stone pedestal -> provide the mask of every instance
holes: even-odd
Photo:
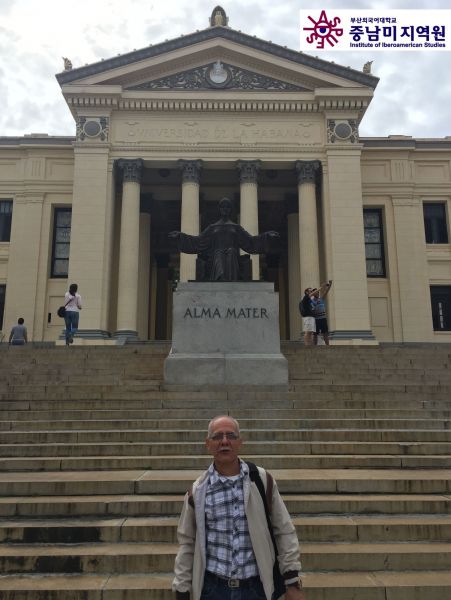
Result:
[[[164,369],[165,384],[176,385],[229,385],[288,386],[288,363],[280,351],[280,345],[278,295],[274,292],[273,283],[265,282],[180,282],[173,298],[173,330],[171,351],[165,362]]]

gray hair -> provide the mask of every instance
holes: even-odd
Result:
[[[208,425],[208,430],[207,434],[209,438],[210,437],[212,430],[213,424],[218,420],[222,418],[226,418],[230,420],[234,425],[239,436],[240,434],[240,427],[238,421],[232,417],[228,415],[218,415],[211,420]]]

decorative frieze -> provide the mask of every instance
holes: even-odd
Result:
[[[180,159],[177,164],[182,173],[182,182],[193,182],[199,184],[200,179],[200,175],[202,167],[202,160],[186,160]]]
[[[109,133],[109,117],[88,117],[82,116],[77,118],[76,129],[76,137],[78,141],[84,141],[88,139],[105,142],[108,141]]]
[[[357,120],[327,120],[327,137],[329,143],[356,143],[359,141]]]
[[[119,159],[116,164],[119,170],[122,171],[123,177],[123,182],[130,182],[141,183],[144,161],[141,159]]]
[[[214,63],[174,74],[127,88],[131,90],[158,90],[179,89],[183,90],[200,89],[228,89],[282,91],[310,91],[303,87],[224,63],[219,60]]]
[[[320,171],[321,165],[320,161],[316,160],[314,161],[296,161],[295,166],[296,171],[298,175],[298,184],[309,183],[315,183],[317,175]]]
[[[261,167],[261,160],[238,160],[236,164],[239,175],[240,183],[257,183],[258,176],[258,172]]]

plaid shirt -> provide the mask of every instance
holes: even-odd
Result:
[[[259,575],[258,569],[251,542],[244,507],[243,479],[248,475],[248,468],[245,462],[240,461],[240,474],[234,477],[226,477],[219,474],[215,469],[213,463],[209,469],[209,482],[205,498],[206,538],[207,543],[206,552],[206,569],[214,574],[228,578],[245,579]]]

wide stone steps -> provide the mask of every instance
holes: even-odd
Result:
[[[117,348],[0,348],[0,506],[0,600],[119,600],[174,599],[170,587],[178,517],[185,492],[208,462],[203,443],[209,418],[227,411],[239,419],[246,442],[242,455],[272,470],[295,523],[303,555],[304,580],[309,600],[447,600],[451,595],[451,345],[384,346],[377,348],[303,348],[291,342],[281,345],[289,361],[290,381],[289,392],[255,388],[203,389],[174,386],[166,390],[162,382],[163,362],[170,345],[161,343]]]
[[[129,455],[136,456],[166,456],[170,454],[192,455],[199,457],[205,455],[203,447],[199,442],[167,442],[153,443],[149,440],[138,442],[124,440],[120,442],[81,442],[71,443],[55,442],[45,443],[39,442],[22,444],[16,443],[0,445],[0,457],[54,457],[59,458],[66,457],[97,456],[101,457]],[[291,454],[306,454],[319,455],[323,454],[340,455],[359,454],[415,456],[424,455],[449,455],[451,451],[451,442],[445,442],[427,441],[423,442],[413,441],[416,435],[412,434],[412,441],[399,442],[395,441],[327,441],[298,441],[258,441],[246,443],[246,453],[251,454],[272,454],[276,455]]]
[[[451,385],[451,375],[446,371],[437,369],[430,372],[424,369],[405,369],[400,372],[392,368],[385,369],[357,371],[353,379],[353,384],[378,384],[382,382],[386,384],[403,382],[411,384],[444,385]],[[68,368],[66,373],[59,373],[52,370],[43,370],[38,373],[30,372],[23,372],[15,374],[7,373],[3,382],[12,387],[25,386],[33,384],[42,386],[47,385],[57,385],[66,386],[78,384],[84,386],[87,380],[82,376],[76,374]],[[307,372],[301,365],[295,370],[292,364],[290,379],[293,385],[297,385],[301,381],[307,384],[338,384],[342,385],[347,383],[351,374],[350,365],[345,369],[330,370]],[[107,369],[91,369],[86,375],[94,380],[96,386],[110,386],[114,384],[128,383],[119,369],[113,376]],[[141,375],[141,380],[145,380],[147,385],[157,384],[162,381],[161,372],[148,372],[144,371]],[[130,380],[130,385],[139,385],[139,380]]]
[[[139,574],[121,575],[106,574],[86,575],[13,575],[0,578],[0,589],[2,600],[52,600],[58,598],[66,600],[173,600],[174,595],[171,589],[172,574]],[[303,580],[309,600],[352,600],[356,599],[373,600],[445,600],[451,586],[451,573],[432,571],[411,571],[391,572],[369,571],[350,571],[342,573],[326,572],[306,573]]]
[[[179,515],[183,504],[183,495],[133,494],[111,495],[31,496],[16,496],[0,497],[0,517],[53,517],[98,516],[102,517],[135,516]],[[451,514],[451,495],[442,494],[298,494],[282,495],[290,513],[295,514],[302,512],[306,514],[393,514]]]
[[[116,470],[112,471],[73,471],[51,472],[0,472],[0,486],[12,495],[77,495],[149,493],[162,494],[185,493],[201,471],[185,470],[160,471],[156,470],[137,470],[125,471]],[[282,493],[392,493],[396,494],[413,493],[422,494],[435,493],[444,494],[451,493],[451,469],[374,469],[287,469],[279,470],[275,469],[271,471]]]
[[[283,421],[287,422],[302,421],[309,419],[394,419],[451,420],[451,410],[431,409],[424,408],[420,409],[403,408],[397,409],[371,409],[311,408],[309,409],[259,409],[257,418],[253,418],[254,410],[241,411],[237,409],[232,412],[240,422],[253,425],[258,423],[260,428],[272,428],[272,423]],[[180,424],[194,419],[198,423],[208,423],[212,414],[212,410],[192,409],[187,408],[183,411],[185,419],[176,419],[180,415],[180,410],[138,409],[74,409],[68,408],[64,410],[37,410],[33,409],[13,410],[2,410],[2,418],[6,421],[37,421],[42,422],[54,420],[79,420],[83,421],[111,419],[124,421],[130,419],[153,420],[161,428],[174,423]]]
[[[390,418],[385,419],[377,418],[336,418],[276,419],[272,421],[256,419],[254,423],[250,420],[244,419],[240,422],[241,431],[250,439],[251,432],[270,430],[286,431],[312,429],[318,430],[325,429],[367,430],[390,429],[424,430],[428,429],[439,430],[451,430],[451,419]],[[124,430],[176,431],[193,430],[194,434],[202,424],[197,420],[172,420],[160,421],[153,419],[105,419],[78,420],[74,419],[60,420],[1,420],[0,425],[0,431],[24,431],[99,430]],[[205,430],[209,420],[205,420],[205,426],[200,429],[200,435],[205,437]]]
[[[144,517],[140,516],[126,517],[122,516],[101,518],[73,517],[69,519],[15,519],[0,520],[0,542],[11,544],[63,544],[73,544],[93,542],[159,542],[176,543],[176,533],[178,517]],[[315,515],[291,516],[301,542],[375,542],[408,541],[449,542],[451,538],[451,515],[398,514],[382,515]]]
[[[88,430],[80,429],[79,430],[23,431],[1,431],[1,437],[5,444],[92,443],[105,441],[123,443],[133,442],[176,443],[181,441],[202,443],[205,438],[205,432],[189,430],[182,431],[174,430],[136,429],[121,430],[115,429]],[[348,428],[336,429],[314,429],[272,430],[270,435],[274,442],[306,442],[337,441],[348,442],[352,441],[373,442],[451,442],[451,430],[441,429],[377,429],[352,429]],[[260,441],[269,435],[267,430],[250,430],[243,431],[250,443]]]
[[[74,388],[73,393],[66,393],[63,399],[59,399],[57,390],[51,390],[46,397],[46,392],[15,392],[0,393],[4,398],[0,400],[0,410],[72,410],[75,405],[78,409],[121,410],[125,406],[133,410],[157,409],[170,411],[183,409],[200,410],[210,407],[210,414],[215,415],[220,411],[231,412],[244,408],[251,410],[256,403],[263,410],[278,406],[283,410],[299,409],[368,410],[405,410],[408,406],[414,410],[451,410],[451,395],[449,389],[442,392],[437,391],[437,386],[432,386],[433,390],[404,389],[400,391],[386,390],[371,390],[367,385],[361,390],[335,390],[332,385],[327,391],[305,391],[279,393],[280,397],[276,397],[276,393],[256,395],[252,392],[240,396],[232,392],[212,397],[215,392],[204,394],[193,392],[157,391],[133,394],[128,392],[115,391],[115,397],[109,396],[107,391],[100,393],[85,391],[81,398],[81,392]],[[32,394],[37,398],[31,399]]]
[[[14,574],[31,572],[40,573],[124,573],[167,572],[172,570],[177,549],[177,544],[161,542],[140,542],[96,543],[74,544],[6,544],[0,547],[0,573],[5,574]],[[303,569],[304,573],[315,571],[368,571],[433,570],[437,571],[448,570],[451,563],[451,544],[439,542],[428,543],[420,542],[411,542],[406,549],[406,543],[384,542],[304,542],[302,543]]]
[[[197,467],[207,468],[211,462],[207,456],[181,456],[177,455],[169,456],[109,456],[101,457],[97,455],[89,457],[73,457],[69,458],[59,457],[16,457],[0,458],[0,471],[35,471],[100,470],[163,469],[191,469],[194,463]],[[300,454],[284,455],[250,455],[244,453],[242,457],[253,462],[265,464],[266,469],[280,469],[347,468],[451,468],[451,455],[415,455],[411,456],[395,455],[364,455],[352,454],[339,456],[335,454],[323,455]]]

